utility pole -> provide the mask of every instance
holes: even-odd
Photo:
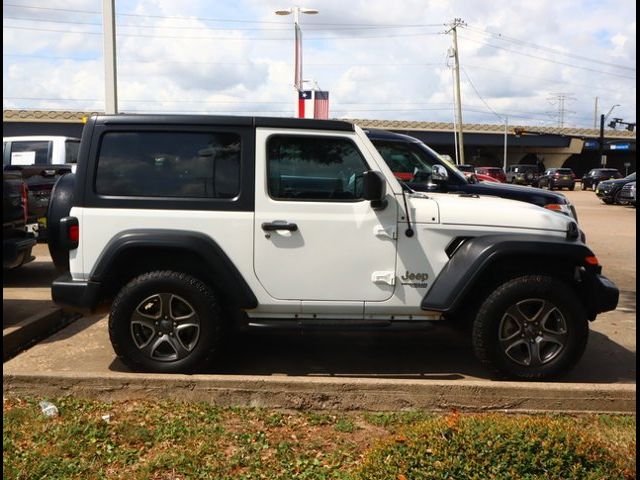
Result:
[[[503,169],[505,173],[507,169],[507,144],[508,120],[508,116],[505,116],[504,137],[504,146],[503,165]]]
[[[450,25],[450,29],[446,33],[452,32],[454,56],[455,63],[454,70],[455,74],[456,96],[456,118],[458,137],[458,145],[459,153],[458,157],[460,164],[465,164],[464,152],[463,131],[461,97],[460,83],[459,60],[459,56],[457,40],[457,26],[465,26],[466,24],[461,18],[455,18]]]
[[[598,97],[595,97],[594,117],[594,119],[593,128],[596,129],[597,127],[598,108]]]
[[[110,114],[114,114],[118,113],[117,100],[117,72],[116,49],[116,41],[115,30],[116,26],[115,13],[115,0],[103,0],[103,19],[104,53],[105,75],[105,113]]]
[[[602,167],[606,167],[606,157],[604,154],[604,131],[605,115],[601,114],[600,118],[600,122],[599,145],[599,154]]]
[[[621,105],[616,104],[611,107],[609,111],[606,115],[602,114],[600,117],[600,123],[599,146],[599,151],[600,159],[602,167],[606,167],[607,162],[607,158],[604,152],[604,127],[605,121],[616,107]]]

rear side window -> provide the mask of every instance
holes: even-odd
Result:
[[[12,141],[11,146],[10,165],[46,165],[50,163],[51,147],[51,141]]]
[[[72,163],[77,163],[79,149],[80,143],[79,141],[69,140],[65,140],[65,163],[71,164]]]
[[[363,194],[363,173],[367,170],[367,166],[356,145],[348,139],[324,137],[309,137],[276,135],[269,138],[267,145],[268,189],[270,196],[276,199],[289,200],[347,201],[361,199]]]
[[[240,193],[240,167],[241,145],[240,138],[237,134],[226,132],[215,133],[201,132],[111,132],[103,136],[99,154],[95,186],[96,192],[101,195],[120,196],[197,198],[234,198]]]

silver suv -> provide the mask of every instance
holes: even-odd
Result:
[[[507,181],[509,183],[525,185],[538,186],[540,173],[537,165],[513,165],[508,167],[505,173],[506,173]]]

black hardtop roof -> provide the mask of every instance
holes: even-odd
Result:
[[[375,129],[367,128],[363,130],[371,140],[397,140],[405,142],[419,143],[421,141],[414,137],[407,135],[380,129]]]
[[[96,123],[106,125],[205,125],[232,126],[241,126],[310,129],[348,131],[354,131],[355,127],[351,122],[332,120],[304,119],[279,117],[260,117],[230,116],[204,115],[153,114],[119,114],[117,115],[99,115],[95,117]]]

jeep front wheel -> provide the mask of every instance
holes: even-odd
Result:
[[[112,306],[109,321],[109,333],[114,350],[124,363],[132,369],[165,373],[188,372],[207,361],[217,349],[221,330],[219,309],[212,290],[199,280],[187,274],[169,271],[155,271],[136,277],[119,292]]]
[[[473,326],[473,345],[476,356],[488,367],[499,374],[518,379],[541,379],[554,377],[564,373],[574,366],[583,354],[588,338],[588,323],[585,312],[574,291],[563,282],[555,278],[540,275],[518,277],[503,284],[487,298],[481,306]]]

